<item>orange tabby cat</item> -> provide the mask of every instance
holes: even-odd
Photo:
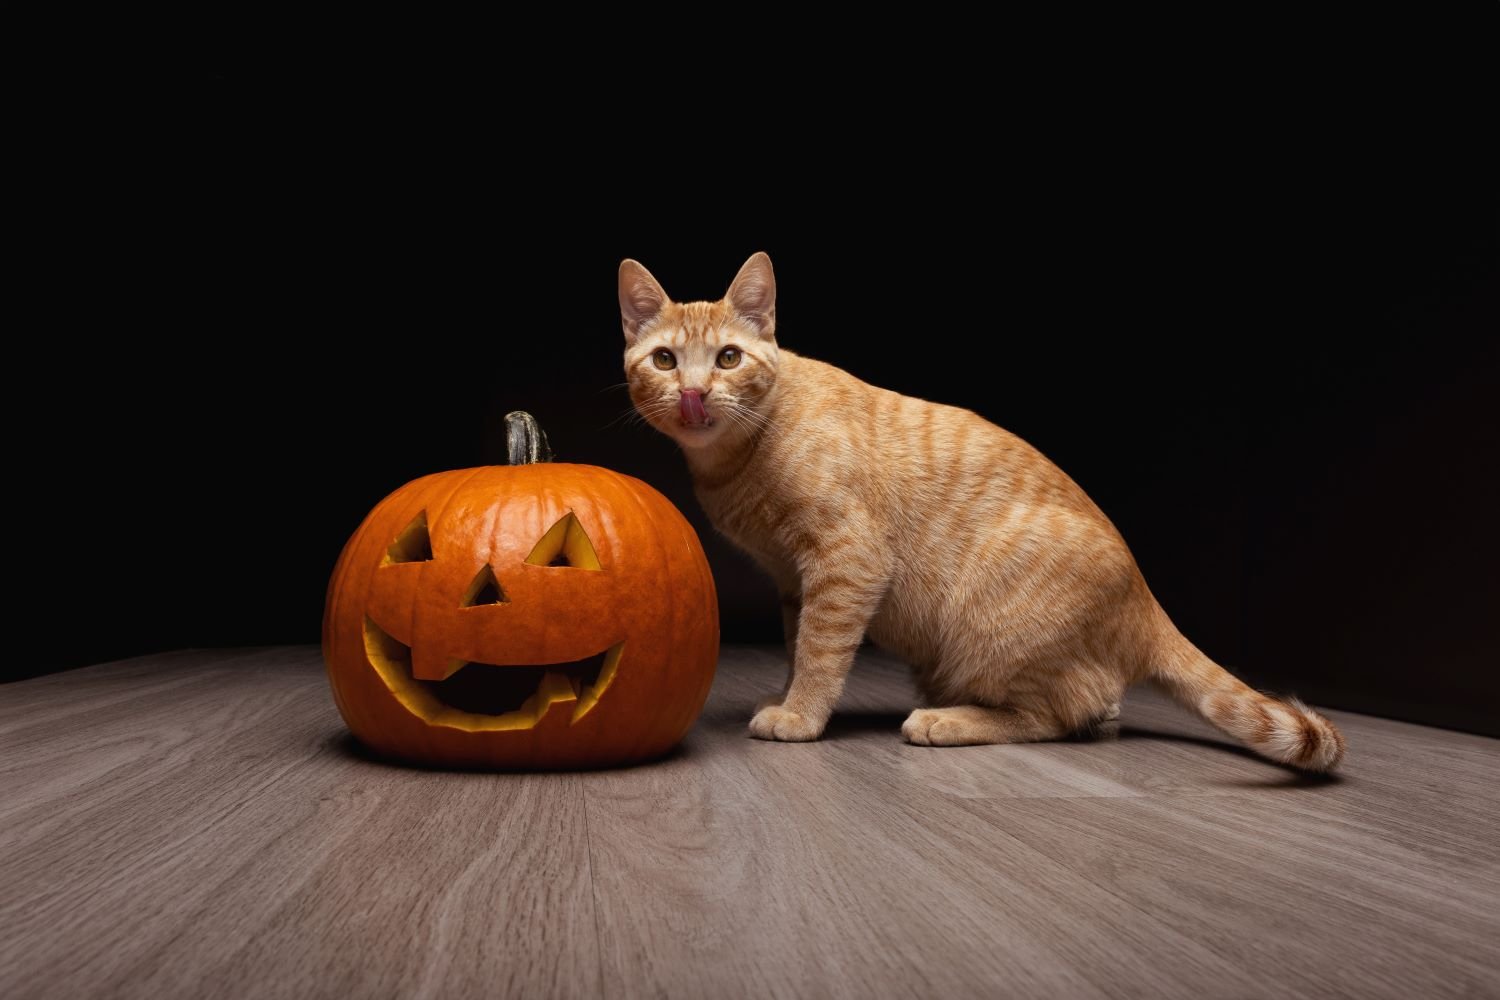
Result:
[[[761,708],[749,723],[752,736],[801,742],[821,736],[864,636],[911,662],[930,707],[916,709],[901,731],[911,743],[939,746],[1048,740],[1115,716],[1125,686],[1154,679],[1213,724],[1271,759],[1315,772],[1332,769],[1344,753],[1344,738],[1328,720],[1299,703],[1260,695],[1218,666],[1178,632],[1153,597],[1115,526],[1070,478],[1027,443],[969,411],[916,399],[868,385],[839,369],[779,348],[775,338],[775,283],[770,259],[761,252],[748,259],[721,302],[674,303],[643,265],[628,259],[620,266],[618,287],[626,342],[625,369],[632,400],[642,416],[683,448],[700,501],[715,525],[771,573],[781,593],[793,670],[781,698]]]

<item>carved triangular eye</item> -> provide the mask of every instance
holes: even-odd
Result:
[[[490,565],[486,564],[481,569],[469,586],[462,603],[462,608],[509,603],[508,599],[499,584]]]
[[[433,557],[425,510],[423,510],[399,533],[389,546],[386,554],[382,561],[382,565],[413,562],[430,561]]]
[[[602,566],[589,538],[573,513],[569,512],[548,530],[535,546],[525,562],[533,565],[601,570]]]

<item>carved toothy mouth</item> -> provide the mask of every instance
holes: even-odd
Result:
[[[593,695],[611,650],[605,650],[583,660],[570,663],[539,666],[506,666],[474,662],[467,663],[442,681],[418,681],[444,704],[461,711],[487,715],[502,715],[518,710],[543,689],[560,690],[564,682],[578,699]]]
[[[623,641],[585,659],[568,663],[517,666],[468,662],[439,681],[419,680],[412,675],[410,648],[389,635],[366,616],[364,634],[367,657],[390,689],[407,708],[431,723],[472,731],[529,729],[535,727],[557,702],[574,702],[570,724],[578,721],[593,708],[614,678],[623,649]]]

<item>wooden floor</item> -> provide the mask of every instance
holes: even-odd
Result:
[[[1305,780],[1232,749],[1185,713],[1149,695],[1131,696],[1117,734],[1090,742],[950,749],[908,747],[896,731],[913,698],[903,670],[873,655],[864,659],[827,740],[798,746],[754,742],[743,735],[753,701],[780,683],[779,652],[728,649],[705,716],[678,753],[652,766],[590,774],[504,775],[415,771],[367,759],[343,733],[314,648],[189,652],[126,661],[0,687],[0,994],[7,998],[616,996],[1425,997],[1500,996],[1500,741],[1334,712],[1350,741],[1346,773],[1336,781]]]

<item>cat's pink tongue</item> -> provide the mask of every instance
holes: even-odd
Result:
[[[682,420],[689,425],[702,425],[707,423],[707,414],[703,404],[700,392],[696,390],[682,390],[679,407]]]

